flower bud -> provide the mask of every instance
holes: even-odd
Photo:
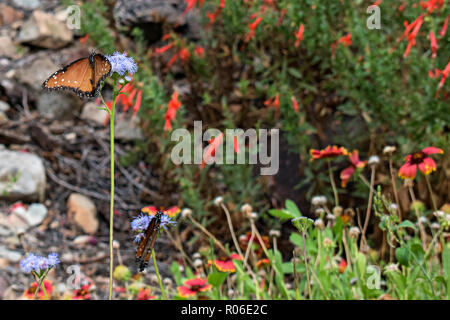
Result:
[[[349,233],[350,237],[355,238],[357,238],[360,234],[361,232],[359,228],[357,227],[352,227],[351,229],[350,227]]]
[[[319,229],[319,230],[323,230],[325,227],[323,219],[319,218],[317,219],[316,219],[314,223],[315,227]]]
[[[343,210],[344,209],[340,206],[337,206],[333,208],[333,214],[337,217],[341,215]]]
[[[214,205],[219,206],[223,203],[223,197],[221,196],[219,196],[215,198],[213,202],[214,202]]]
[[[188,208],[186,208],[182,210],[181,215],[184,219],[185,218],[192,215],[192,210]]]
[[[374,156],[370,156],[368,160],[368,164],[371,166],[374,165],[378,165],[380,162],[380,158],[376,155],[372,155]]]
[[[276,230],[272,229],[271,231],[270,229],[269,236],[279,238],[281,236],[281,232],[278,230]]]
[[[131,277],[131,272],[127,266],[123,265],[118,265],[114,270],[113,275],[114,279],[118,280],[119,281],[124,281],[124,282],[128,281]]]
[[[391,155],[396,151],[396,147],[394,146],[385,146],[383,150],[383,154],[391,156],[389,155]]]
[[[241,213],[245,214],[243,215],[248,215],[252,213],[253,209],[251,205],[247,203],[243,205],[242,205],[241,209]]]

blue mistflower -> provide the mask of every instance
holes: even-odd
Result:
[[[161,218],[161,227],[167,230],[167,226],[172,225],[172,226],[176,225],[176,221],[172,220],[168,215],[164,214],[163,214]]]
[[[109,61],[111,64],[111,73],[116,72],[120,75],[122,76],[126,73],[130,74],[134,74],[137,70],[137,66],[132,57],[127,57],[127,53],[126,52],[122,53],[120,53],[116,51],[111,55],[107,55],[106,57]]]
[[[148,226],[153,216],[145,215],[141,213],[138,217],[134,218],[134,219],[131,223],[131,229],[138,232],[146,229]]]
[[[35,271],[38,273],[54,267],[60,263],[57,253],[51,253],[47,258],[42,256],[38,256],[30,252],[25,258],[20,261],[20,266],[24,272],[29,273]]]

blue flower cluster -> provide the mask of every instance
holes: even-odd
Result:
[[[138,68],[132,57],[127,57],[127,53],[125,52],[123,53],[115,52],[111,55],[106,55],[106,57],[109,61],[111,64],[111,73],[115,72],[122,76],[126,73],[129,74],[134,74],[137,70]]]
[[[134,242],[138,242],[144,237],[146,229],[147,229],[151,221],[155,216],[153,215],[149,215],[141,213],[139,216],[135,217],[131,223],[131,228],[136,234],[134,240]],[[162,214],[161,218],[160,227],[165,229],[166,231],[168,225],[176,225],[176,221],[174,221],[166,214]]]
[[[52,253],[48,255],[48,257],[39,256],[32,253],[29,253],[25,258],[20,261],[20,266],[24,272],[29,273],[35,271],[39,273],[46,270],[56,266],[60,261],[57,253]]]

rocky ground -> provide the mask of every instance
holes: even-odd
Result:
[[[109,188],[109,140],[108,119],[105,112],[97,109],[98,104],[95,100],[83,101],[70,92],[44,92],[41,88],[42,82],[52,73],[68,62],[88,55],[92,49],[79,41],[80,35],[66,26],[67,13],[60,1],[45,0],[7,0],[0,3],[0,299],[19,299],[32,280],[30,276],[22,272],[18,264],[27,251],[46,256],[49,252],[58,252],[62,263],[49,277],[57,286],[60,295],[67,291],[67,267],[80,264],[82,273],[93,280],[97,287],[93,298],[105,298],[108,280]],[[131,217],[137,215],[141,207],[151,204],[153,197],[157,197],[158,179],[143,162],[136,168],[126,168],[117,161],[115,231],[117,259],[135,272],[134,258],[135,248],[129,226]],[[146,2],[146,7],[168,18],[182,15],[182,1],[118,1],[116,9],[120,21],[155,28],[155,15],[143,17],[142,10],[130,8],[130,3]],[[139,127],[125,114],[118,113],[116,123],[116,150],[118,158],[133,150],[135,140],[143,137]],[[168,263],[179,257],[169,240],[163,235],[156,245],[162,275],[169,276]],[[151,278],[152,266],[146,276]]]

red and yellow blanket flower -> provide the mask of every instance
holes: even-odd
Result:
[[[331,158],[343,155],[348,155],[348,151],[343,147],[332,146],[328,146],[324,149],[320,150],[312,149],[310,149],[311,161],[318,159],[329,158]]]
[[[157,297],[150,294],[150,289],[140,288],[138,293],[137,300],[149,300],[154,299]]]
[[[87,284],[82,286],[80,287],[82,288],[74,290],[72,298],[74,300],[90,300],[91,298],[90,290],[91,284]]]
[[[193,278],[195,279],[189,279],[184,282],[184,285],[177,287],[177,290],[180,296],[186,298],[190,297],[195,296],[199,293],[207,291],[211,289],[212,285],[208,283],[208,279],[197,278]]]
[[[23,294],[23,297],[30,300],[34,300],[35,295],[36,291],[38,288],[38,284],[37,282],[33,282],[30,286],[30,287],[25,290]],[[47,280],[43,280],[43,284],[46,292],[49,298],[50,298],[53,288],[51,281]],[[42,288],[41,286],[36,296],[39,300],[45,300],[46,298],[45,294]]]
[[[443,154],[444,152],[442,149],[434,147],[428,147],[418,151],[406,156],[404,159],[406,161],[403,165],[399,170],[399,176],[404,179],[414,179],[417,172],[417,167],[423,174],[427,175],[436,170],[436,164],[433,159],[428,156],[434,154]]]
[[[358,150],[354,150],[354,151],[349,153],[348,156],[350,160],[351,164],[350,166],[341,171],[340,175],[341,181],[341,186],[345,188],[349,180],[353,175],[358,168],[364,168],[367,163],[367,161],[360,161],[359,157]]]
[[[233,253],[235,254],[230,254],[229,256],[225,256],[217,258],[217,259],[208,261],[208,265],[214,264],[214,265],[219,271],[226,272],[234,273],[236,270],[233,260],[243,260],[243,257],[238,254]]]

